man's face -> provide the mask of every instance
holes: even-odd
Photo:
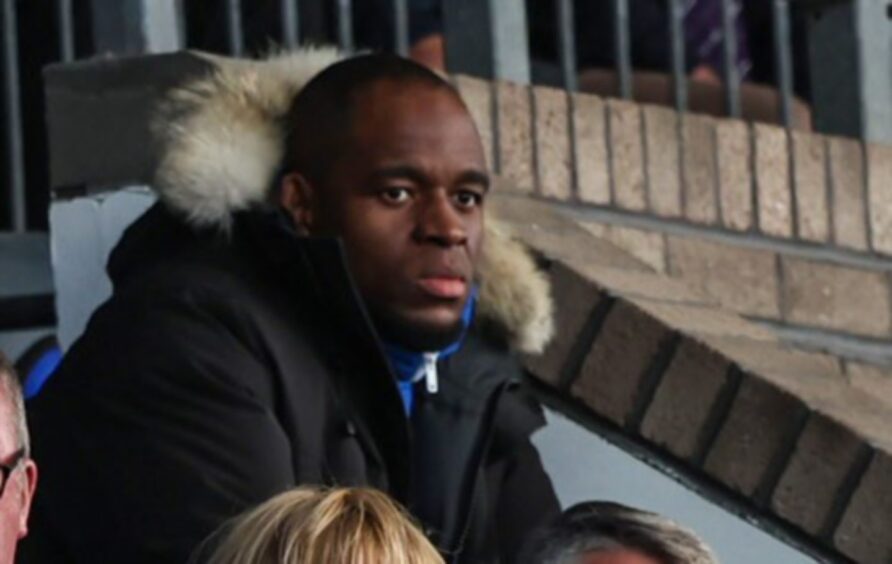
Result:
[[[33,462],[29,460],[20,463],[9,476],[0,499],[0,562],[5,563],[14,561],[17,542],[27,534],[27,521],[36,480],[36,468]],[[7,398],[3,396],[7,393],[0,384],[0,464],[4,465],[10,463],[14,454],[20,447],[16,435],[12,411]]]
[[[470,292],[483,234],[483,200],[489,184],[481,141],[473,123],[465,108],[450,92],[422,84],[381,81],[366,88],[355,102],[352,135],[322,186],[311,186],[316,202],[310,233],[340,236],[345,244],[349,265],[360,292],[384,337],[416,349],[438,349],[456,338],[461,328],[461,316]]]

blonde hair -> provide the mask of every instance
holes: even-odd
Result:
[[[316,564],[321,563],[344,564],[443,564],[443,560],[436,550],[399,505],[382,492],[366,488],[338,488],[326,490],[313,488],[298,488],[279,495],[237,518],[209,560],[209,564]]]

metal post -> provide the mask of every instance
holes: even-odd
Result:
[[[60,56],[60,60],[64,62],[69,62],[74,60],[75,56],[74,31],[72,8],[72,0],[57,0],[57,19],[59,30]]]
[[[892,5],[886,0],[858,0],[856,4],[857,10],[856,29],[859,42],[859,62],[858,67],[861,71],[860,80],[864,138],[869,141],[892,144]]]
[[[808,38],[810,51],[814,124],[819,131],[833,134],[861,137],[870,141],[892,144],[892,49],[892,16],[886,0],[849,0],[839,4],[817,7],[809,16]]]
[[[181,15],[179,0],[91,0],[93,36],[97,53],[134,54],[171,52],[182,48]]]
[[[737,0],[721,0],[722,13],[724,80],[726,112],[731,117],[739,118],[741,114],[740,89],[740,73],[737,65],[738,47],[737,28],[736,24],[741,8]]]
[[[409,12],[407,0],[393,0],[394,30],[394,44],[396,52],[403,57],[408,57],[410,49],[409,26]]]
[[[2,0],[3,50],[5,128],[7,151],[7,177],[10,199],[9,222],[13,231],[24,232],[26,227],[24,152],[22,133],[21,110],[19,87],[19,76],[15,0]]]
[[[174,0],[175,4],[174,9],[174,17],[176,18],[177,36],[177,41],[180,48],[186,48],[188,45],[188,34],[184,2],[187,0]]]
[[[568,91],[576,91],[578,88],[575,40],[575,21],[573,0],[557,0],[557,17],[559,36],[559,50],[564,86]]]
[[[352,0],[337,0],[337,12],[338,34],[338,40],[340,48],[346,52],[352,52],[355,48],[353,36],[352,9]]]
[[[792,115],[793,81],[791,36],[790,27],[790,13],[789,0],[773,0],[773,21],[775,56],[775,68],[780,96],[780,121],[786,127],[791,127],[793,122]]]
[[[231,54],[235,56],[241,56],[244,52],[244,43],[241,6],[241,0],[226,0],[226,17],[228,46]]]
[[[449,0],[443,2],[443,9],[446,39],[446,57],[448,70],[453,73],[463,73],[493,79],[508,80],[519,83],[530,83],[530,67],[528,43],[528,32],[524,0]]]
[[[615,40],[615,64],[619,79],[619,93],[622,98],[630,99],[633,95],[632,80],[630,29],[629,0],[613,0]]]
[[[280,0],[281,4],[281,14],[283,42],[289,49],[295,49],[299,44],[299,15],[296,0]]]
[[[686,111],[688,107],[688,80],[687,76],[684,27],[686,0],[669,0],[669,14],[671,61],[675,107],[677,111],[682,112]]]

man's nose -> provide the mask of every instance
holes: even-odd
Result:
[[[423,242],[428,242],[446,247],[462,245],[467,241],[467,234],[464,221],[447,194],[437,193],[428,198],[419,211],[417,230],[418,237]]]

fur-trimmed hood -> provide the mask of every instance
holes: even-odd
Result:
[[[266,202],[284,152],[284,130],[282,120],[297,92],[317,73],[339,59],[334,49],[305,49],[295,52],[278,54],[260,62],[208,56],[215,68],[208,76],[171,92],[160,110],[153,126],[161,144],[161,157],[154,184],[162,201],[196,226],[229,228],[232,213]],[[479,267],[480,298],[478,307],[481,320],[498,331],[517,349],[530,353],[541,352],[553,334],[552,305],[548,281],[536,268],[527,251],[488,217],[482,262]]]

